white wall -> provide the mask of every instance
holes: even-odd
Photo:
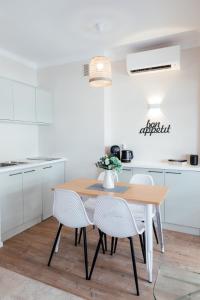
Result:
[[[33,68],[25,65],[12,59],[5,57],[4,57],[0,55],[0,76],[14,80],[18,81],[35,86],[37,86],[37,71]]]
[[[51,90],[53,92],[55,105],[54,110],[54,124],[49,127],[40,127],[39,136],[39,147],[41,155],[51,155],[68,157],[69,161],[67,164],[66,177],[68,179],[80,177],[92,177],[96,176],[96,170],[95,163],[104,151],[104,104],[103,89],[97,89],[89,87],[87,78],[83,78],[83,63],[77,62],[54,67],[49,67],[38,72],[38,79],[41,86]]]
[[[200,48],[182,50],[181,61],[181,71],[159,72],[160,73],[138,75],[133,77],[129,77],[126,72],[125,65],[125,61],[113,62],[113,83],[111,92],[110,105],[111,109],[110,116],[111,131],[110,136],[110,140],[106,143],[115,144],[119,144],[126,143],[127,147],[133,149],[136,160],[164,160],[170,158],[178,158],[190,153],[198,153],[200,142],[200,69]],[[170,123],[172,127],[171,132],[169,135],[160,134],[149,137],[138,134],[140,128],[144,127],[147,120],[147,100],[153,96],[160,96],[162,99],[161,107],[163,115],[160,122]]]
[[[38,126],[34,125],[15,124],[7,123],[0,122],[0,135],[1,139],[0,154],[0,161],[7,160],[21,159],[31,156],[38,155]],[[36,86],[37,84],[37,72],[32,68],[26,66],[11,59],[0,56],[0,76],[3,77],[22,82]]]

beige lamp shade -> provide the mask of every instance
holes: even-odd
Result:
[[[110,59],[104,56],[97,56],[93,58],[92,58],[89,64],[89,82],[91,86],[96,87],[107,87],[112,85],[111,62],[110,64]]]

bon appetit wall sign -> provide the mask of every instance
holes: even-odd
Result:
[[[165,134],[170,133],[171,127],[170,123],[169,125],[161,125],[161,122],[150,122],[150,120],[148,120],[145,127],[141,128],[139,132],[140,134],[144,134],[144,136],[148,135],[151,136],[153,134]]]

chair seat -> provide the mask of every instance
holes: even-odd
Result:
[[[143,205],[133,204],[129,204],[129,206],[136,220],[140,221],[144,221],[145,219],[145,206]],[[88,198],[84,203],[85,208],[87,213],[90,220],[93,221],[93,217],[96,204],[96,198]],[[155,209],[153,209],[152,219],[153,218],[155,217]]]

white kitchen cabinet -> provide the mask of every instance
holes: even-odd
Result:
[[[12,120],[13,118],[13,104],[12,85],[12,81],[6,79],[0,78],[0,119],[3,120]]]
[[[34,87],[23,84],[22,83],[14,82],[13,85],[13,91],[14,111],[14,120],[24,121],[29,122],[35,122],[36,120],[36,114],[35,116],[36,109],[35,104],[36,106],[35,95],[35,89]]]
[[[38,167],[33,169],[25,170],[23,173],[23,190],[24,210],[24,223],[30,222],[30,221],[40,217],[41,219],[42,217],[42,180],[41,171]]]
[[[181,171],[167,170],[165,172],[165,184],[169,189],[166,201],[165,202],[165,222],[174,224],[179,225],[200,228],[200,184],[199,186],[200,180],[200,172]]]
[[[38,123],[43,123],[45,124],[52,123],[53,119],[53,102],[51,93],[43,89],[39,88],[37,88],[36,91],[36,119]]]
[[[129,182],[132,177],[133,173],[132,168],[124,167],[123,166],[123,170],[118,174],[119,180],[119,181],[129,183]]]
[[[43,200],[43,219],[45,219],[51,216],[52,216],[53,210],[53,193],[52,188],[59,184],[64,183],[64,162],[60,162],[62,163],[53,164],[46,166],[42,168],[43,176],[42,196]]]
[[[1,222],[2,228],[1,227],[2,233],[3,233],[7,232],[19,226],[23,223],[23,200],[22,177],[22,173],[20,172],[13,172],[11,173],[1,174],[1,181],[2,179],[1,186],[1,218],[2,218]]]

